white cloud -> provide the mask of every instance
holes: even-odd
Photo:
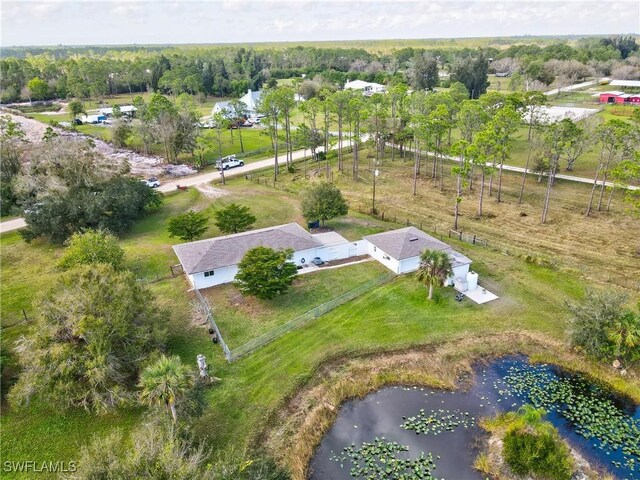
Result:
[[[301,1],[193,0],[189,1],[135,0],[71,0],[29,1],[3,0],[0,4],[2,16],[2,44],[54,44],[87,43],[88,37],[92,43],[188,43],[317,40],[490,36],[501,35],[543,35],[613,33],[640,32],[640,5],[638,1],[605,1],[549,0],[525,1],[512,0],[438,1],[396,0],[350,1],[346,0]]]

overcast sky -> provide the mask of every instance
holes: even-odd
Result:
[[[2,45],[45,45],[209,43],[222,43],[282,41],[465,37],[486,36],[591,34],[612,33],[640,33],[640,0],[596,1],[567,0],[563,1],[538,0],[533,2],[516,0],[498,1],[426,1],[375,0],[363,1],[334,0],[300,1],[236,0],[164,1],[131,0],[127,1],[104,0],[50,1],[22,0],[18,1],[0,0]]]

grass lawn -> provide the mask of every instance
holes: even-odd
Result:
[[[219,347],[211,343],[204,329],[192,326],[188,285],[181,276],[149,284],[166,311],[166,325],[170,334],[168,350],[194,366],[196,353],[204,353],[221,383],[207,390],[205,411],[194,432],[217,451],[248,446],[268,425],[269,414],[280,408],[327,360],[346,355],[393,350],[497,332],[523,330],[536,332],[557,339],[565,339],[565,300],[578,298],[587,284],[596,283],[610,272],[615,279],[625,278],[633,264],[632,248],[627,240],[637,233],[637,226],[620,213],[619,205],[610,213],[580,222],[572,204],[582,202],[582,191],[559,183],[554,199],[553,222],[544,228],[536,224],[539,194],[534,185],[524,206],[513,206],[512,183],[507,181],[508,203],[497,205],[488,199],[488,211],[495,213],[496,218],[472,219],[473,200],[464,198],[464,230],[478,231],[492,240],[500,238],[508,248],[486,249],[446,239],[453,247],[473,259],[481,284],[502,298],[480,307],[467,301],[454,302],[452,289],[439,290],[433,303],[426,300],[427,290],[409,274],[377,288],[294,331],[288,333],[233,364],[226,363]],[[250,206],[258,219],[256,227],[301,220],[297,192],[306,182],[299,177],[281,175],[281,183],[291,191],[268,188],[240,179],[230,180],[224,189],[229,194],[212,200],[194,189],[167,195],[163,208],[138,223],[121,241],[131,267],[141,278],[165,273],[176,260],[169,245],[178,241],[167,236],[166,225],[168,217],[191,208],[210,212],[233,201]],[[117,427],[127,430],[139,422],[143,411],[135,408],[96,418],[80,410],[62,414],[51,406],[33,405],[21,411],[2,406],[2,459],[78,460],[78,449],[94,435],[103,435]],[[54,265],[62,250],[39,241],[26,245],[15,232],[1,235],[2,267],[0,274],[2,321],[18,315],[22,307],[29,310],[32,299],[50,286],[58,274]],[[237,321],[247,322],[231,334],[239,339],[268,325],[312,307],[296,302],[320,302],[347,285],[334,285],[377,276],[375,262],[310,275],[299,283],[299,290],[268,305],[251,300],[236,310],[229,300],[224,310],[215,311],[221,323]],[[431,224],[450,225],[450,199],[421,178],[419,198],[410,197],[411,162],[399,161],[392,165],[385,161],[380,178],[380,205],[385,211],[418,217]],[[352,240],[363,234],[399,226],[356,213],[331,224]],[[370,185],[368,176],[354,184],[336,174],[336,181],[355,208],[369,203]],[[525,262],[510,249],[515,244],[537,256],[545,252],[563,259],[572,254],[571,270],[562,261],[559,268],[546,268]],[[9,348],[26,327],[19,325],[3,330],[3,348]],[[627,383],[640,395],[637,377],[630,376]],[[219,233],[212,225],[205,235],[213,236]],[[264,314],[270,318],[254,319],[252,313]],[[519,212],[525,210],[532,216],[520,217]]]
[[[330,270],[322,270],[308,274],[300,275],[287,293],[270,300],[260,300],[250,296],[243,296],[235,286],[228,284],[205,290],[204,292],[218,320],[218,325],[226,342],[232,350],[282,324],[369,281],[377,278],[387,273],[387,269],[376,261],[363,263]]]

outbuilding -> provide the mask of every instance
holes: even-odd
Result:
[[[121,114],[128,117],[133,118],[138,110],[136,106],[130,105],[122,105],[124,106],[119,106]],[[107,117],[111,117],[113,114],[114,107],[107,107],[99,110],[99,113]]]
[[[420,256],[426,250],[436,250],[448,253],[451,261],[453,274],[446,283],[450,285],[459,284],[461,291],[466,291],[470,279],[468,277],[471,260],[462,254],[454,250],[447,244],[414,227],[409,227],[363,237],[368,243],[368,254],[377,260],[395,273],[400,274],[409,273],[417,270],[420,264]],[[477,275],[473,280],[477,285]]]
[[[599,99],[600,103],[604,103],[624,105],[640,105],[640,94],[631,94],[625,93],[621,91],[610,91],[606,92],[599,93]]]

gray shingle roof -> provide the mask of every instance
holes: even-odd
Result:
[[[323,245],[296,222],[284,225],[276,226],[230,235],[181,244],[172,246],[187,275],[238,264],[247,251],[258,246],[263,246],[279,250],[292,248],[295,252]]]
[[[425,250],[439,250],[446,251],[455,257],[454,261],[452,262],[454,266],[467,263],[471,263],[471,260],[459,253],[452,250],[450,246],[414,227],[409,227],[367,236],[363,238],[390,256],[397,260],[401,260],[418,256]]]

